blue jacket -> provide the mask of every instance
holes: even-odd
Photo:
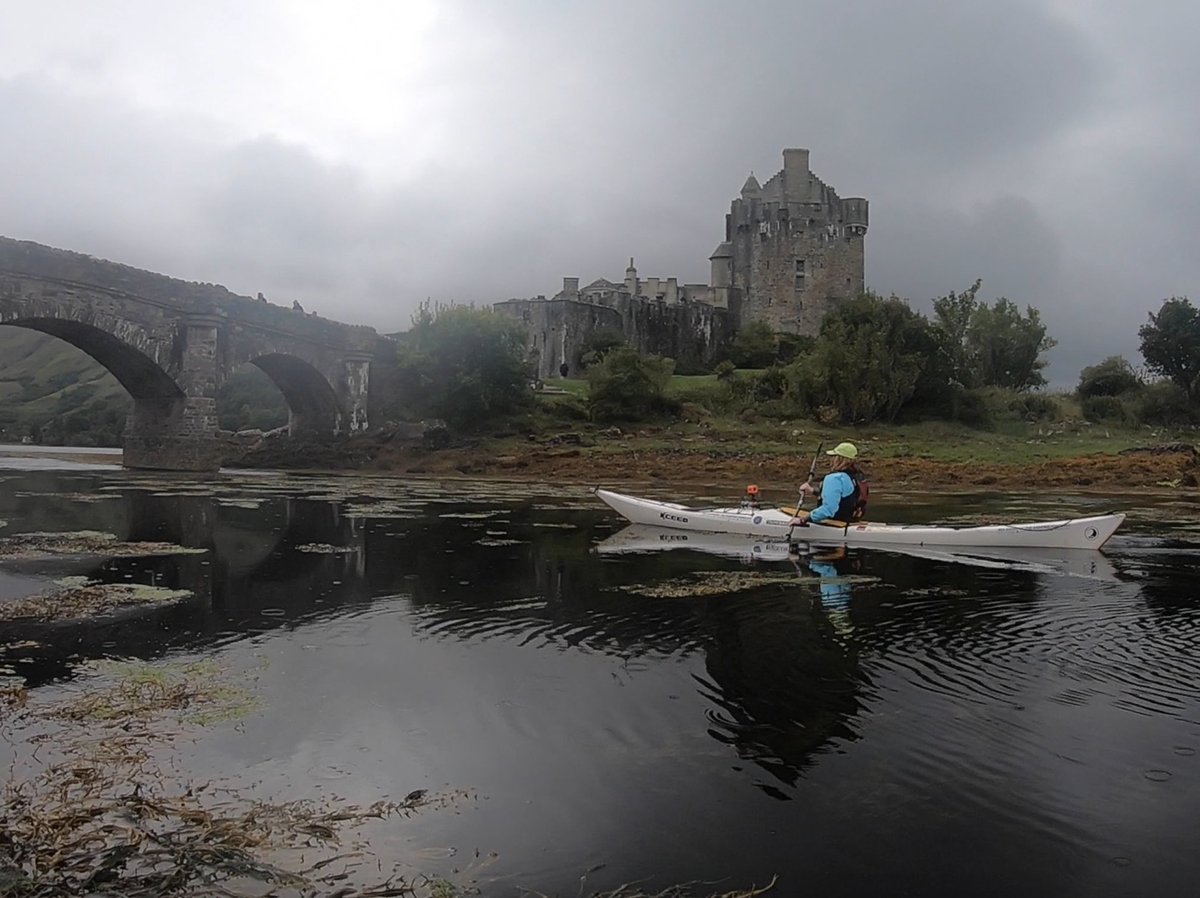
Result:
[[[854,483],[849,474],[841,471],[824,476],[821,494],[821,505],[812,511],[810,521],[818,522],[836,517],[840,505],[843,499],[854,492]]]

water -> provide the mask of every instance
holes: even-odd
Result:
[[[130,540],[169,540],[210,552],[159,558],[6,563],[0,567],[0,601],[27,594],[64,573],[192,589],[194,598],[180,605],[81,624],[0,624],[0,644],[31,640],[40,646],[9,651],[7,661],[44,695],[66,688],[79,659],[113,656],[153,659],[212,658],[231,668],[253,668],[260,707],[245,721],[210,726],[183,750],[193,776],[234,778],[271,800],[329,794],[365,802],[418,789],[463,791],[452,805],[371,829],[373,852],[490,895],[576,895],[637,880],[648,891],[699,879],[721,892],[780,877],[775,894],[876,895],[1192,895],[1200,869],[1191,830],[1200,806],[1200,601],[1195,592],[1196,524],[1190,508],[1167,501],[1137,508],[1103,554],[1085,562],[1038,558],[1000,567],[866,550],[785,558],[753,547],[726,556],[688,548],[652,553],[602,553],[622,524],[581,487],[227,473],[206,481],[119,471],[29,470],[0,473],[0,537],[34,530],[104,530]],[[1051,517],[1123,506],[1122,502],[1064,495],[1042,504],[996,495],[877,497],[879,519],[937,522]]]

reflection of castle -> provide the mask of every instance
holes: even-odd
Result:
[[[638,351],[674,357],[681,372],[707,365],[737,329],[750,321],[765,321],[776,331],[815,334],[825,313],[837,301],[858,295],[864,288],[864,237],[868,227],[868,201],[861,198],[842,198],[810,171],[807,149],[784,149],[784,168],[761,186],[752,173],[726,215],[725,238],[711,255],[710,284],[679,284],[676,277],[639,278],[632,258],[620,284],[601,277],[580,289],[578,277],[564,277],[563,289],[555,296],[496,303],[496,310],[519,317],[529,327],[529,352],[537,359],[540,378],[557,376],[562,363],[574,374],[590,337],[599,329],[619,330]]]

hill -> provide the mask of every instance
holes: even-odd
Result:
[[[0,326],[0,441],[17,442],[27,436],[38,442],[57,444],[68,442],[88,446],[118,446],[131,401],[125,390],[113,376],[84,352],[57,338],[22,328]]]
[[[126,418],[133,401],[115,377],[85,353],[63,340],[19,327],[0,327],[0,442],[19,442],[27,436],[34,442],[51,445],[120,446]],[[232,376],[218,394],[218,416],[221,426],[232,431],[248,428],[272,429],[287,422],[287,410],[282,395],[266,375],[253,365],[246,365]]]

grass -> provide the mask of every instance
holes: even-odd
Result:
[[[591,445],[593,454],[615,456],[637,451],[656,452],[675,450],[702,452],[712,456],[766,456],[792,453],[811,454],[822,441],[827,447],[845,439],[857,443],[866,458],[914,458],[945,462],[1020,464],[1097,454],[1114,454],[1128,448],[1174,442],[1190,443],[1196,440],[1195,429],[1097,424],[1082,420],[1077,401],[1067,393],[1043,396],[1052,420],[1024,421],[1011,394],[997,393],[987,398],[992,422],[987,428],[937,420],[914,423],[853,426],[828,425],[806,418],[781,419],[723,410],[728,403],[726,386],[713,376],[674,376],[669,389],[674,398],[704,407],[698,416],[685,406],[685,417],[651,422],[617,422],[620,437],[613,437],[611,424],[597,424],[586,419],[586,380],[555,381],[569,386],[569,395],[542,396],[533,439],[548,440],[565,429],[578,433]],[[558,414],[570,408],[570,415]]]

